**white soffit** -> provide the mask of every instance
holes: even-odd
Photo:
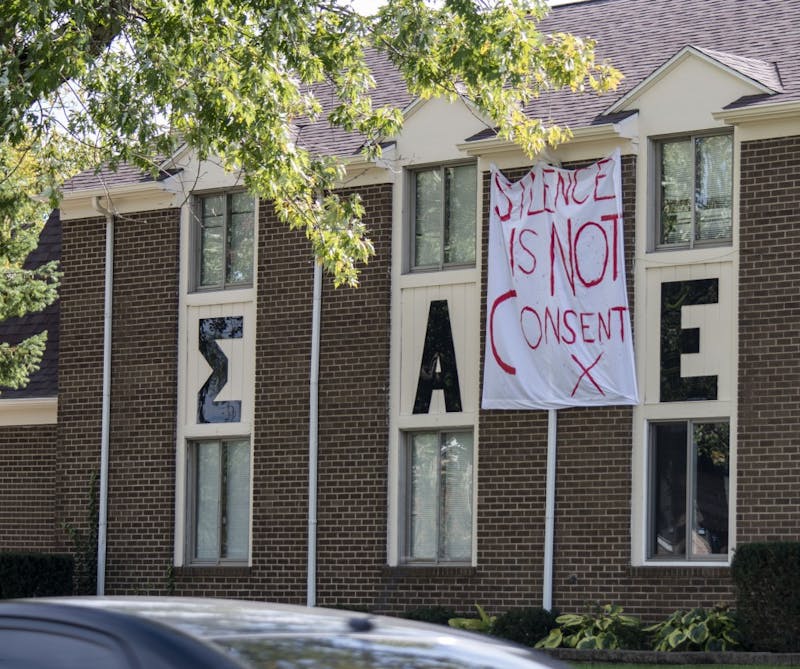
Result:
[[[775,64],[722,52],[715,51],[689,45],[679,51],[605,111],[604,114],[615,113],[629,109],[631,103],[637,99],[647,90],[669,75],[679,64],[690,58],[699,59],[744,82],[754,88],[754,92],[772,95],[782,92],[779,76]]]

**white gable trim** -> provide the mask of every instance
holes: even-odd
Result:
[[[776,121],[800,117],[800,101],[785,101],[787,102],[761,104],[733,109],[724,109],[712,114],[713,118],[723,122],[728,125],[733,125],[746,122],[763,121]]]
[[[638,114],[633,114],[618,122],[572,128],[572,137],[561,146],[598,142],[609,140],[634,139],[638,136]],[[520,148],[517,144],[511,140],[494,136],[484,139],[463,142],[457,145],[458,149],[472,156],[485,156],[497,153],[501,153]],[[553,149],[547,147],[540,158],[547,160],[557,160],[551,153]]]
[[[57,411],[58,401],[56,397],[51,398],[34,398],[4,399],[0,400],[0,426],[16,426],[53,424],[57,423]]]
[[[616,102],[603,113],[608,114],[627,110],[631,102],[637,99],[646,91],[655,85],[665,77],[681,63],[690,58],[695,58],[707,63],[755,88],[757,93],[774,94],[779,92],[727,65],[722,63],[692,46],[687,46],[682,49]]]

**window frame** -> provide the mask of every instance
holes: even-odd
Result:
[[[650,183],[653,204],[652,215],[653,223],[650,227],[652,238],[650,249],[654,251],[678,251],[702,248],[729,246],[733,244],[734,208],[734,194],[735,146],[733,128],[727,128],[683,133],[678,133],[650,138],[652,159],[650,172],[652,176]],[[729,236],[705,240],[696,239],[697,227],[697,209],[694,195],[696,188],[696,152],[694,148],[696,140],[710,137],[726,137],[730,138],[731,164],[730,168],[731,176],[730,190],[731,206],[730,229]],[[692,173],[690,234],[688,242],[672,243],[664,243],[660,241],[662,233],[662,206],[663,150],[664,145],[679,140],[688,140],[692,146],[691,157],[691,172]]]
[[[185,545],[185,564],[189,566],[248,566],[252,549],[252,457],[253,451],[251,438],[247,436],[226,436],[211,438],[197,438],[186,440],[186,486],[185,511],[186,521],[184,533]],[[247,535],[246,558],[230,558],[221,556],[223,537],[222,532],[226,493],[224,485],[225,475],[224,466],[219,467],[219,510],[217,520],[217,532],[218,542],[216,559],[204,559],[196,557],[197,541],[197,510],[198,502],[197,469],[199,445],[217,443],[220,447],[235,442],[246,442],[248,449],[248,482]]]
[[[473,427],[459,427],[403,430],[400,435],[401,451],[401,509],[399,565],[410,566],[462,567],[472,566],[476,543],[476,520],[475,497],[477,473],[476,462],[476,449],[475,431]],[[442,464],[441,449],[443,437],[448,434],[470,435],[472,439],[472,477],[469,497],[472,508],[472,515],[470,521],[470,556],[464,559],[452,560],[443,558],[441,554],[442,502]],[[435,434],[439,448],[437,461],[439,475],[436,482],[436,520],[435,533],[436,555],[433,560],[425,558],[415,558],[409,553],[412,542],[412,513],[413,501],[412,486],[413,482],[410,470],[412,459],[411,452],[414,436],[421,434]]]
[[[645,560],[650,564],[671,563],[696,564],[709,562],[727,564],[731,557],[733,535],[731,531],[732,510],[731,493],[731,469],[732,465],[730,429],[731,421],[729,417],[708,417],[680,419],[657,419],[647,421],[647,478],[646,519],[644,531],[645,547]],[[700,424],[719,424],[724,423],[728,425],[728,448],[729,486],[727,490],[727,508],[728,540],[727,551],[722,553],[695,554],[691,551],[697,481],[697,464],[695,455],[694,426]],[[682,556],[673,554],[657,555],[655,551],[656,502],[655,497],[657,488],[656,455],[656,427],[665,425],[685,425],[687,433],[685,448],[686,461],[685,482],[686,490],[684,498],[685,512],[684,551]]]
[[[478,203],[480,174],[476,160],[462,160],[440,163],[416,165],[407,169],[406,182],[408,186],[407,209],[408,213],[406,228],[408,236],[408,270],[412,273],[437,272],[460,269],[473,268],[477,265],[478,225],[479,208]],[[447,210],[446,201],[446,169],[472,166],[475,170],[475,183],[474,222],[473,257],[471,261],[465,262],[446,263],[444,259],[445,251],[445,231],[447,227],[446,214]],[[439,260],[437,264],[417,265],[416,252],[416,243],[417,221],[416,210],[417,174],[434,170],[439,171],[441,176],[441,186],[442,206],[439,219],[439,231],[440,247]]]
[[[256,278],[256,266],[255,261],[258,238],[258,198],[250,194],[253,205],[253,244],[250,261],[251,265],[250,272],[252,280],[248,282],[227,282],[228,228],[231,212],[230,200],[233,195],[248,192],[243,188],[224,188],[200,191],[193,193],[190,207],[192,222],[191,228],[192,232],[191,283],[192,287],[191,292],[197,293],[248,289],[254,286]],[[212,285],[201,286],[202,258],[203,201],[209,197],[224,196],[224,207],[222,231],[222,282]]]

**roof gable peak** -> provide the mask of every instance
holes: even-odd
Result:
[[[706,48],[690,44],[681,49],[606,110],[606,114],[623,111],[646,90],[668,75],[681,63],[690,58],[696,58],[722,70],[750,85],[760,94],[773,95],[783,92],[780,76],[775,63]]]

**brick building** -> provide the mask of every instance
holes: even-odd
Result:
[[[108,223],[113,229],[105,592],[196,594],[362,607],[389,613],[436,603],[467,611],[476,600],[493,612],[542,603],[547,591],[562,612],[611,601],[648,619],[683,606],[731,600],[729,567],[735,545],[756,540],[796,540],[800,534],[800,365],[796,353],[800,334],[800,64],[796,52],[800,29],[794,2],[593,0],[554,8],[542,28],[590,35],[626,77],[617,93],[601,97],[552,94],[538,99],[531,111],[571,126],[575,138],[541,158],[561,167],[583,166],[621,151],[625,254],[639,396],[637,405],[558,410],[552,575],[545,567],[548,411],[482,409],[490,168],[494,164],[511,180],[525,176],[532,164],[510,144],[500,140],[462,103],[412,101],[387,65],[375,62],[378,94],[406,110],[406,124],[377,164],[357,157],[359,139],[327,132],[310,133],[310,148],[349,158],[346,188],[361,193],[377,255],[364,270],[359,290],[333,289],[326,281],[316,302],[313,264],[305,239],[279,225],[268,203],[252,201],[233,176],[186,153],[172,157],[157,181],[131,170],[79,176],[70,185],[60,215],[62,287],[55,384],[53,357],[30,389],[0,397],[0,549],[61,551],[69,547],[61,523],[84,524],[89,476],[100,469],[104,411],[104,306]],[[440,373],[442,365],[457,368],[458,403],[451,404],[439,382],[418,405],[422,376]],[[318,384],[310,378],[315,303],[320,305]],[[43,243],[58,237],[55,218]]]

